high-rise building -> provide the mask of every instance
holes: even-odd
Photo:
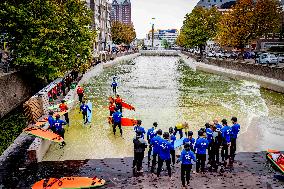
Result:
[[[111,17],[111,21],[118,21],[127,24],[132,24],[131,19],[131,4],[130,0],[113,0],[112,4]]]

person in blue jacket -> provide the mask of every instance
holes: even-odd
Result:
[[[171,152],[170,150],[171,158],[173,166],[174,166],[176,161],[175,157],[176,159],[174,144],[176,140],[176,138],[174,134],[174,129],[171,127],[169,128],[170,140],[172,147]]]
[[[208,148],[208,160],[210,165],[211,165],[213,160],[213,156],[212,152],[213,152],[212,146],[213,138],[213,132],[211,128],[212,127],[213,129],[213,125],[211,125],[208,123],[205,124],[206,129],[206,133],[207,139],[209,143],[207,150]]]
[[[159,177],[160,176],[161,170],[164,162],[166,162],[166,164],[168,172],[168,175],[171,179],[171,158],[170,151],[173,150],[173,147],[169,140],[170,135],[168,134],[170,133],[166,132],[163,134],[163,138],[165,139],[160,140],[159,145],[159,155],[158,160],[157,177]]]
[[[147,134],[147,138],[148,144],[151,144],[151,139],[157,135],[156,131],[158,124],[157,122],[154,122],[152,127],[149,129],[148,128]],[[149,145],[148,156],[148,166],[150,166],[151,157],[152,149],[153,151],[152,145]]]
[[[222,129],[222,125],[220,123],[219,125],[218,119],[215,118],[213,121],[214,125],[215,125],[216,129],[221,130]]]
[[[111,86],[113,90],[113,92],[116,96],[117,91],[117,87],[118,85],[116,81],[116,76],[115,78],[114,76],[113,81],[111,85]]]
[[[159,153],[159,144],[162,139],[162,131],[160,128],[157,132],[157,135],[151,139],[150,145],[152,146],[153,150],[153,156],[151,168],[151,173],[155,173],[154,172],[156,165],[157,157]]]
[[[231,139],[230,154],[230,163],[233,163],[234,161],[236,149],[236,145],[238,134],[240,130],[240,126],[237,121],[237,117],[232,117],[231,120],[233,124],[231,128]]]
[[[225,166],[226,166],[226,162],[228,158],[228,149],[230,145],[231,139],[231,127],[228,126],[227,121],[228,120],[224,119],[220,122],[222,122],[223,128],[221,129],[223,141],[222,144],[221,153],[222,161],[223,161]]]
[[[196,166],[196,172],[199,173],[201,166],[201,172],[204,173],[205,171],[206,152],[207,146],[208,148],[209,143],[205,136],[204,137],[204,133],[201,129],[198,133],[199,138],[197,139],[194,148],[195,153],[196,151],[196,157],[197,161]]]
[[[178,162],[181,162],[181,176],[182,186],[185,187],[186,187],[185,182],[186,179],[187,185],[189,185],[190,175],[190,174],[192,167],[192,161],[196,162],[196,159],[194,154],[192,150],[191,152],[191,147],[189,143],[187,143],[184,145],[184,149],[182,151],[179,159]]]
[[[91,112],[91,111],[88,105],[84,103],[86,102],[84,101],[82,101],[82,105],[80,107],[79,113],[83,112],[82,113],[84,122],[84,124],[88,123],[88,115],[87,117],[88,111]]]
[[[54,132],[55,132],[54,121],[55,121],[53,117],[54,112],[52,111],[50,111],[49,114],[48,118],[49,128],[50,129]]]
[[[141,120],[137,120],[137,124],[138,125],[134,126],[134,130],[136,134],[138,132],[142,133],[142,137],[144,140],[144,136],[146,132],[144,128],[141,126],[142,122]]]
[[[53,125],[55,129],[55,133],[56,133],[62,137],[64,139],[65,130],[64,129],[63,125],[65,125],[68,123],[60,119],[60,115],[58,113],[56,116],[56,119],[53,123]],[[62,145],[65,145],[66,144],[64,140],[62,143]]]
[[[193,132],[192,131],[188,131],[187,136],[187,138],[184,138],[183,143],[183,145],[189,144],[190,146],[190,148],[193,152],[194,148],[195,140],[193,137]]]
[[[117,126],[120,130],[121,138],[123,133],[122,130],[121,123],[122,113],[118,110],[120,109],[115,109],[115,111],[112,116],[113,120],[113,132],[115,136],[116,132],[116,128]]]

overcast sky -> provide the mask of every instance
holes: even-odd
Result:
[[[162,29],[179,29],[182,25],[183,19],[186,13],[190,13],[199,0],[131,0],[132,6],[132,21],[136,30],[137,38],[142,39],[140,38],[145,38],[146,34],[151,28],[151,18],[155,17],[155,28]]]

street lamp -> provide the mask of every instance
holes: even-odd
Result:
[[[152,18],[152,50],[154,46],[154,22],[155,18]]]

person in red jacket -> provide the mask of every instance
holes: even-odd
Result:
[[[115,111],[116,107],[114,103],[110,102],[109,105],[110,116],[112,116]]]
[[[62,100],[60,105],[59,106],[61,112],[67,112],[64,114],[65,120],[69,125],[68,109],[68,107],[65,103],[65,100]]]
[[[77,92],[79,99],[80,103],[82,103],[84,94],[84,90],[83,87],[79,86],[78,85]]]
[[[118,109],[119,109],[122,114],[122,100],[119,95],[116,95],[115,103],[117,108]]]

